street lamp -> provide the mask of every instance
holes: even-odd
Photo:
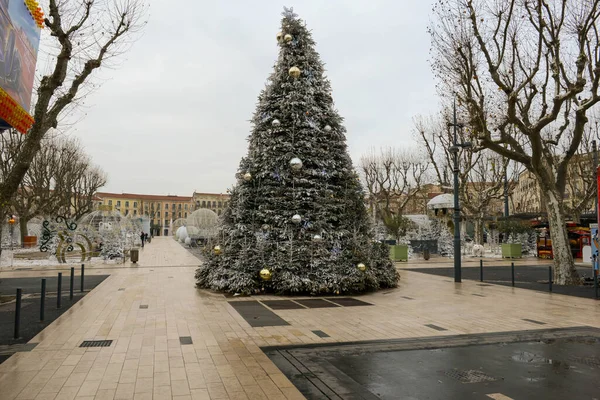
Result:
[[[16,221],[15,216],[11,215],[9,218],[8,222],[10,226],[10,232],[11,252],[11,268],[13,267],[14,253],[14,247],[13,249],[14,239],[13,235],[14,231],[14,225]]]
[[[454,99],[453,112],[453,122],[448,124],[449,127],[453,127],[453,145],[448,149],[453,155],[454,166],[453,170],[454,180],[454,257],[454,281],[460,283],[461,281],[461,259],[460,224],[459,186],[459,171],[458,154],[461,148],[468,148],[472,147],[471,142],[458,142],[457,128],[463,128],[465,124],[457,123],[456,114],[456,102]]]

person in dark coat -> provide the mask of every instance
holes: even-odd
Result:
[[[144,248],[145,236],[144,232],[142,231],[140,235],[141,243],[141,247]]]

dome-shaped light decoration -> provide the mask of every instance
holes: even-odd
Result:
[[[247,172],[243,175],[243,179],[246,181],[250,181],[252,180],[252,176],[251,173]]]
[[[315,242],[321,242],[322,240],[322,236],[318,234],[315,234],[312,239]]]
[[[326,132],[330,132],[332,129],[330,125],[326,125],[324,128],[324,129]]]
[[[271,124],[272,124],[273,127],[279,127],[281,124],[280,120],[276,119],[274,119]]]
[[[267,281],[271,280],[272,276],[272,274],[270,270],[266,268],[264,268],[259,272],[260,277],[263,281]]]
[[[363,263],[359,263],[357,266],[358,269],[362,272],[366,271],[367,268],[365,264]]]
[[[292,41],[293,38],[291,34],[285,34],[284,38],[285,42],[288,42]]]
[[[300,76],[301,72],[301,70],[296,66],[294,66],[289,69],[289,75],[294,78],[298,78]]]
[[[303,163],[302,162],[299,158],[295,157],[290,160],[290,166],[293,170],[297,171],[301,169],[303,167]]]
[[[296,214],[292,216],[292,222],[296,224],[299,224],[301,221],[301,216],[298,214]]]
[[[220,255],[222,252],[221,247],[219,245],[215,245],[217,246],[214,246],[213,250],[215,255]]]
[[[281,42],[281,41],[283,38],[283,34],[282,32],[278,32],[276,36],[277,41],[280,42]]]

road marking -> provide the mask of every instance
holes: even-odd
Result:
[[[487,397],[497,400],[515,400],[511,398],[500,393],[493,393],[491,394],[487,394]]]

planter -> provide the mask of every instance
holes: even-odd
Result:
[[[37,236],[24,236],[23,243],[23,247],[26,248],[32,248],[37,246]]]
[[[506,244],[502,244],[501,246],[502,252],[502,257],[505,258],[521,258],[522,256],[522,245],[519,243],[510,243]]]
[[[408,246],[406,245],[391,245],[390,248],[390,258],[394,261],[407,261],[408,259]]]

